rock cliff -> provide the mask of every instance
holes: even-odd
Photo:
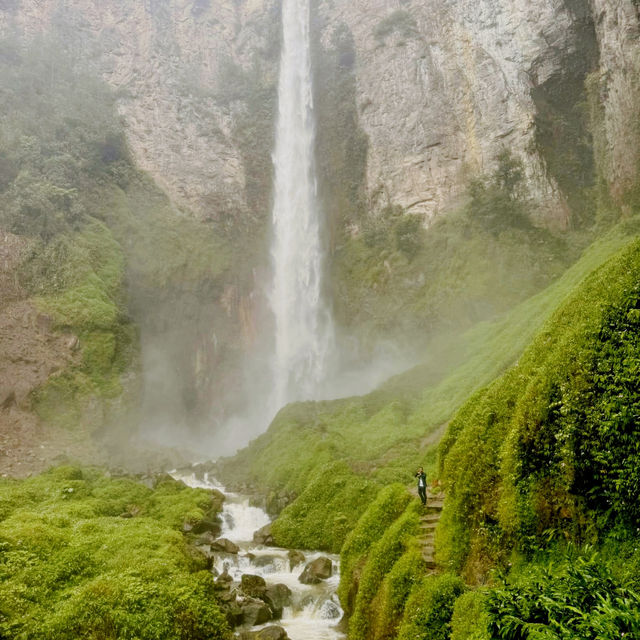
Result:
[[[391,201],[430,220],[458,202],[471,175],[490,170],[499,151],[506,146],[524,160],[531,194],[540,205],[540,215],[560,228],[568,223],[566,195],[536,146],[536,88],[565,73],[566,60],[589,57],[600,78],[599,88],[604,122],[602,172],[617,194],[624,192],[633,181],[637,160],[628,141],[637,107],[638,27],[637,7],[626,0],[593,0],[592,6],[573,0],[540,0],[536,2],[497,0],[359,0],[353,1],[317,0],[313,15],[323,43],[328,45],[337,29],[347,27],[353,36],[359,125],[368,137],[365,186],[368,204],[375,209]],[[273,108],[259,114],[251,100],[265,101],[255,84],[266,83],[273,94],[279,45],[279,4],[271,0],[150,0],[125,6],[112,0],[99,3],[24,0],[6,5],[0,13],[1,30],[14,29],[31,37],[58,27],[80,58],[90,61],[119,93],[119,108],[125,122],[131,147],[140,166],[151,173],[177,203],[203,216],[226,221],[267,214],[270,168],[265,151],[270,147]],[[255,135],[265,138],[259,162],[237,125],[247,115],[269,120]],[[252,200],[250,180],[257,182],[261,194]],[[584,50],[595,46],[601,54],[599,59]]]

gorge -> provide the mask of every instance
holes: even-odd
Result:
[[[241,508],[271,520],[271,550],[245,542],[249,553],[282,558],[288,549],[339,556],[340,631],[350,640],[614,639],[640,637],[638,551],[640,229],[639,218],[640,13],[635,0],[149,0],[137,3],[48,0],[0,1],[0,638],[228,640],[233,635],[232,589],[220,589],[199,530],[217,531],[235,506],[208,483],[175,481],[164,472],[200,461],[229,491],[251,500]],[[422,510],[410,487],[416,467],[424,466],[438,514]],[[307,632],[292,625],[291,640]]]

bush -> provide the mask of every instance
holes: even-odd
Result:
[[[455,601],[463,592],[465,588],[462,580],[458,577],[451,574],[426,576],[413,590],[407,602],[402,623],[398,635],[398,640],[447,640],[451,637],[450,624]]]
[[[219,499],[208,491],[191,489],[168,478],[153,491],[130,478],[112,479],[95,469],[61,467],[25,481],[0,480],[0,637],[69,640],[80,638],[104,640],[129,637],[144,640],[204,640],[229,638],[228,626],[216,603],[213,576],[205,570],[206,560],[189,550],[180,529],[185,520],[201,520],[206,512],[219,507]]]
[[[636,378],[638,355],[635,339],[640,265],[640,244],[636,241],[588,278],[561,307],[521,358],[518,364],[480,394],[473,397],[451,424],[451,435],[442,447],[441,468],[448,496],[438,534],[440,560],[456,568],[464,566],[470,580],[480,579],[485,568],[508,557],[510,549],[516,547],[529,552],[547,544],[550,538],[560,536],[580,540],[607,530],[617,522],[630,524],[637,515],[638,494],[633,467],[637,458],[637,420],[632,419],[640,394]]]
[[[353,599],[349,595],[356,580],[354,573],[356,567],[380,538],[388,527],[403,513],[411,496],[402,484],[393,484],[380,490],[375,499],[362,515],[347,537],[341,549],[341,577],[338,593],[343,607],[348,616],[352,613]]]
[[[369,630],[374,613],[372,603],[381,586],[385,576],[409,547],[419,531],[419,508],[417,503],[411,503],[402,515],[388,527],[381,538],[372,546],[365,562],[359,582],[352,616],[349,622],[349,637],[354,640],[364,640],[370,637]]]
[[[489,617],[486,611],[486,594],[480,591],[468,591],[460,596],[455,603],[451,620],[451,640],[493,640],[488,630]]]
[[[411,592],[424,576],[426,571],[426,567],[417,541],[415,545],[411,545],[392,567],[385,577],[371,607],[372,615],[370,635],[373,640],[390,640],[397,637],[397,633],[407,600]]]
[[[534,565],[513,583],[503,582],[502,587],[490,591],[487,598],[487,607],[491,637],[512,640],[535,638],[550,640],[570,639],[591,640],[613,640],[625,637],[634,638],[640,635],[640,593],[635,575],[635,587],[615,580],[608,568],[596,554],[569,559],[559,566],[544,566]]]

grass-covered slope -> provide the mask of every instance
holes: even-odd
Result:
[[[341,552],[343,570],[339,594],[349,620],[349,638],[441,638],[487,640],[491,638],[613,638],[639,631],[637,563],[638,482],[639,372],[640,240],[631,240],[616,251],[610,239],[585,253],[581,279],[574,273],[541,296],[556,307],[515,364],[489,386],[471,396],[452,419],[440,446],[440,474],[446,493],[445,508],[437,530],[436,549],[440,575],[427,575],[419,552],[420,532],[408,526],[419,505],[399,483],[382,489],[346,539]],[[567,545],[567,540],[601,546],[600,554]],[[478,584],[490,586],[471,592]]]
[[[637,232],[637,222],[631,221],[614,229],[591,246],[573,266],[548,288],[520,305],[497,322],[481,324],[455,339],[434,346],[424,365],[395,378],[367,396],[328,402],[295,404],[282,410],[266,433],[232,459],[221,463],[220,472],[227,481],[250,484],[271,493],[274,505],[282,498],[291,501],[274,525],[276,540],[291,545],[339,550],[346,534],[381,487],[395,481],[407,483],[416,464],[422,463],[433,473],[437,446],[446,425],[472,394],[493,381],[519,358],[527,345],[551,315],[586,277],[628,244]]]
[[[513,368],[466,403],[451,424],[440,446],[440,474],[448,494],[437,538],[438,558],[443,565],[462,570],[469,579],[480,579],[486,569],[505,559],[511,550],[536,548],[553,537],[595,542],[612,528],[632,529],[639,517],[640,485],[637,476],[640,451],[640,243],[634,242],[597,270],[568,297]]]
[[[230,637],[227,624],[216,603],[212,575],[206,569],[206,559],[188,548],[181,529],[185,522],[196,522],[218,512],[221,498],[207,491],[191,489],[169,478],[163,478],[152,490],[130,478],[111,478],[98,470],[60,467],[36,477],[20,481],[4,479],[0,483],[0,638],[61,639],[62,640],[122,638],[189,640],[210,640]]]

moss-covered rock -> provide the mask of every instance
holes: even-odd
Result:
[[[191,640],[230,637],[227,624],[216,603],[213,577],[206,570],[206,558],[190,551],[180,528],[185,520],[202,518],[212,504],[212,497],[208,491],[190,489],[181,483],[166,478],[154,491],[132,478],[111,478],[101,470],[60,467],[25,481],[0,481],[0,633],[7,637],[51,638],[120,637],[130,635],[143,639],[170,638],[176,640]]]

